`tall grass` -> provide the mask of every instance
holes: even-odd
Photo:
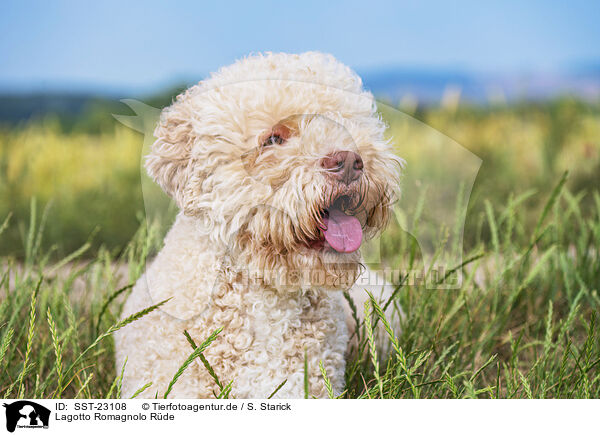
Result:
[[[160,303],[118,322],[118,313],[128,286],[119,290],[119,282],[134,282],[142,271],[149,244],[160,242],[157,236],[143,224],[121,255],[115,256],[105,249],[100,249],[94,259],[83,262],[80,257],[86,249],[79,249],[55,265],[49,264],[47,255],[37,248],[27,248],[28,255],[24,263],[18,263],[8,257],[0,260],[0,285],[2,293],[0,307],[0,394],[4,397],[31,397],[58,398],[63,397],[90,398],[117,397],[120,393],[116,387],[118,379],[115,375],[113,348],[111,334],[118,329],[159,307]],[[34,241],[41,237],[35,217],[35,207],[33,202],[31,223],[27,233],[26,246],[40,246]]]
[[[465,268],[466,280],[459,291],[429,290],[420,286],[405,286],[399,293],[399,301],[406,313],[402,333],[396,337],[387,323],[379,304],[386,301],[370,301],[367,308],[372,318],[358,329],[360,346],[347,371],[348,390],[345,397],[428,398],[581,398],[600,397],[600,343],[596,325],[600,301],[597,290],[600,279],[600,194],[593,192],[594,209],[589,219],[580,219],[582,195],[574,196],[563,188],[562,180],[555,188],[538,219],[536,230],[529,238],[509,230],[522,224],[523,217],[513,201],[498,210],[490,207],[486,224],[488,231],[496,232],[495,242],[483,244],[486,254]],[[378,358],[374,353],[371,336],[372,324],[383,321],[392,349],[388,358]]]
[[[358,346],[349,359],[346,371],[346,389],[340,398],[579,398],[600,397],[600,338],[597,332],[600,272],[600,194],[595,190],[589,199],[595,205],[584,214],[580,207],[586,196],[569,192],[562,179],[546,197],[532,233],[524,231],[524,200],[517,196],[503,206],[488,205],[481,231],[495,234],[490,241],[476,233],[477,245],[464,257],[472,259],[461,267],[465,277],[461,290],[429,290],[424,284],[400,285],[394,300],[383,302],[372,297],[365,306],[352,309],[366,309],[367,320],[355,328]],[[146,313],[157,305],[121,322],[117,320],[124,297],[145,266],[148,252],[162,243],[156,225],[142,225],[127,247],[116,255],[103,248],[93,257],[81,262],[82,250],[70,257],[70,262],[54,268],[38,242],[41,218],[32,219],[27,230],[27,262],[4,259],[0,271],[0,394],[5,397],[74,397],[81,398],[120,397],[121,368],[115,368],[111,333]],[[173,375],[172,385],[195,357],[203,361],[202,352],[210,343],[210,339],[198,346],[190,340],[190,359]],[[397,331],[385,314],[387,306],[403,306],[402,332]],[[235,380],[214,393],[216,397],[230,397]],[[325,369],[320,366],[325,389],[334,397]],[[415,255],[412,268],[422,267]],[[168,398],[169,390],[161,393]]]

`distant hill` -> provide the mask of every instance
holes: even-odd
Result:
[[[62,93],[37,93],[35,94],[22,94],[0,95],[0,120],[9,123],[15,123],[20,121],[44,116],[49,113],[71,114],[74,115],[82,113],[86,107],[95,102],[103,102],[107,97],[101,97],[89,94],[80,94],[74,95]]]
[[[589,101],[596,101],[600,99],[600,65],[587,67],[560,73],[548,73],[542,74],[528,73],[507,75],[497,74],[476,74],[448,71],[406,70],[394,69],[362,72],[364,85],[376,95],[396,103],[407,95],[424,104],[435,104],[441,101],[445,93],[449,91],[459,93],[462,100],[478,103],[487,103],[502,100],[508,101],[523,100],[542,100],[564,95],[570,95]]]
[[[130,94],[120,97],[113,95],[104,95],[96,93],[37,92],[32,94],[24,93],[0,94],[0,125],[13,125],[30,120],[43,119],[50,115],[56,118],[65,130],[77,128],[89,131],[101,130],[105,126],[114,122],[112,114],[132,114],[127,106],[119,101],[124,98],[132,98]],[[137,98],[152,106],[161,108],[170,104],[175,96],[184,89],[187,85],[179,85],[154,95]]]

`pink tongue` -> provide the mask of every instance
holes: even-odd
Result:
[[[347,215],[339,210],[334,209],[329,211],[329,217],[324,218],[324,223],[326,227],[324,231],[325,238],[331,247],[338,252],[345,253],[350,253],[355,251],[359,248],[362,241],[362,228],[360,222],[356,217]]]

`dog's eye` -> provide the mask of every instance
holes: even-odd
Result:
[[[275,145],[281,145],[285,143],[287,139],[291,137],[291,130],[286,126],[282,124],[277,124],[269,130],[265,132],[261,137],[260,143],[263,148]]]
[[[262,144],[263,148],[264,147],[275,145],[280,145],[284,143],[285,139],[281,137],[282,136],[275,134],[273,134],[267,138]]]

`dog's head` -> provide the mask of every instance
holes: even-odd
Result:
[[[377,114],[374,96],[363,90],[360,77],[330,56],[317,53],[306,53],[301,55],[273,54],[252,56],[225,68],[178,96],[174,104],[164,110],[155,133],[157,138],[147,159],[147,171],[177,203],[186,215],[199,219],[198,227],[209,235],[214,243],[224,245],[267,284],[277,287],[293,284],[291,274],[299,285],[318,285],[328,288],[347,288],[357,276],[360,257],[358,251],[362,241],[382,229],[388,220],[391,203],[397,196],[400,161],[384,138],[385,126]]]

